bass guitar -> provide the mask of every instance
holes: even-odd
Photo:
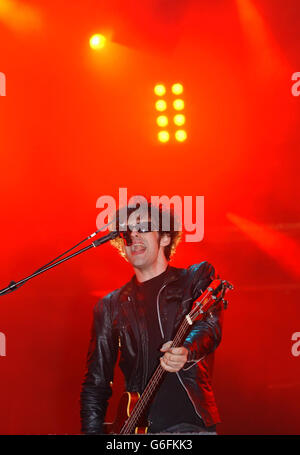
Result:
[[[106,434],[147,434],[147,424],[145,416],[148,406],[151,402],[166,372],[159,364],[141,395],[136,392],[127,392],[123,393],[118,406],[117,416],[114,422],[110,423],[104,423],[104,430]],[[212,312],[218,305],[222,305],[226,310],[228,302],[223,298],[226,292],[233,289],[232,284],[225,280],[215,279],[210,284],[206,290],[202,293],[200,298],[194,302],[191,311],[184,318],[173,340],[171,347],[177,347],[181,346],[192,324],[196,321],[201,320]]]

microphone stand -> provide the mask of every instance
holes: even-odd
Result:
[[[17,282],[11,281],[9,285],[5,288],[0,291],[0,296],[5,295],[17,289],[31,279],[40,274],[45,272],[50,269],[78,255],[94,247],[97,247],[119,236],[119,234],[116,230],[96,240],[89,245],[77,251],[70,255],[63,258],[64,259],[57,260],[75,248],[80,244],[89,239],[97,234],[101,230],[99,230],[88,237],[50,262],[36,271],[32,274]]]

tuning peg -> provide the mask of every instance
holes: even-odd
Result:
[[[221,300],[223,304],[224,309],[226,310],[228,306],[228,301],[223,298]]]
[[[234,288],[234,287],[231,283],[226,280],[223,280],[222,283],[227,289],[225,290],[233,290]]]

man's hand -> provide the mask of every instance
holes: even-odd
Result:
[[[169,341],[164,344],[160,350],[165,353],[160,359],[161,366],[168,372],[177,372],[183,367],[187,360],[188,356],[188,349],[182,346],[180,347],[176,347],[170,348],[172,341]]]

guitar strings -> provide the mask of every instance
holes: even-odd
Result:
[[[156,387],[165,371],[159,364],[146,388],[142,394],[135,407],[131,415],[129,420],[125,423],[122,429],[122,434],[126,434],[127,429],[129,434],[136,425],[138,420],[141,416],[144,410],[144,403],[148,401],[148,397],[151,397],[152,393]],[[185,319],[184,319],[172,344],[172,347],[177,347],[178,342],[179,342],[181,337],[186,331],[189,325]]]
[[[148,396],[150,398],[165,371],[159,364],[141,396],[134,408],[130,416],[123,426],[121,430],[120,434],[130,434],[136,426],[137,423],[143,412],[148,401]],[[212,294],[213,290],[207,290],[201,295],[201,300],[197,306],[190,311],[189,316],[193,321],[202,312],[202,319],[207,308],[206,308],[212,299]],[[184,318],[174,339],[172,343],[171,347],[177,347],[181,343],[186,332],[190,324],[188,323],[186,318]],[[200,303],[204,301],[206,302],[202,305]]]
[[[151,379],[134,408],[130,417],[125,423],[122,428],[120,434],[130,434],[144,411],[145,406],[143,405],[147,402],[149,397],[151,398],[153,392],[165,371],[159,364]],[[174,339],[171,347],[177,347],[181,341],[190,324],[189,325],[185,317]],[[198,306],[191,310],[189,315],[192,320],[196,318],[203,311],[203,307]],[[202,295],[202,302],[206,297],[207,292]],[[210,295],[208,300],[205,305],[206,307],[208,303],[211,299]]]
[[[151,379],[134,408],[130,417],[125,423],[122,428],[120,434],[130,434],[144,411],[145,405],[144,407],[145,402],[148,402],[148,398],[150,398],[165,371],[159,364]],[[186,332],[190,324],[187,321],[185,317],[176,335],[171,346],[172,347],[178,347],[178,344],[181,343],[182,339]],[[193,308],[189,315],[192,320],[198,316],[198,314],[201,314],[201,308],[197,307]]]

